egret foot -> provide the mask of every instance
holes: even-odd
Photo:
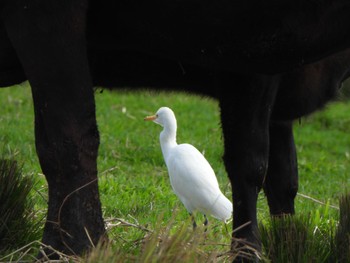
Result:
[[[203,222],[205,229],[204,227],[204,232],[208,231],[207,230],[207,227],[209,222],[207,217],[204,213],[205,222],[204,220],[204,224]]]

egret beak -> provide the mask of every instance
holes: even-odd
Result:
[[[153,116],[147,116],[143,119],[146,121],[153,121],[158,117],[155,115],[151,115]]]

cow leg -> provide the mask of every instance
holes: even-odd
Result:
[[[288,121],[284,122],[280,121],[271,121],[269,130],[270,134],[270,150],[268,171],[264,185],[264,191],[267,197],[268,202],[271,215],[294,214],[294,201],[298,187],[298,179],[297,158],[293,134],[293,125],[292,121]]]
[[[234,87],[229,91],[233,95],[221,94],[220,101],[221,116],[224,144],[224,153],[223,158],[226,170],[230,179],[232,185],[233,205],[233,249],[236,245],[236,240],[238,239],[260,250],[260,242],[257,221],[256,207],[258,194],[262,187],[267,169],[269,148],[269,120],[279,80],[279,76],[266,76],[257,75],[253,76],[240,76],[227,78],[223,81],[223,85]]]
[[[96,162],[99,142],[99,136],[95,116],[95,103],[86,54],[84,30],[86,6],[83,1],[20,1],[10,0],[5,9],[5,24],[11,40],[18,54],[31,86],[34,103],[36,148],[42,170],[47,180],[49,197],[47,219],[44,230],[42,242],[56,250],[69,254],[81,254],[99,241],[105,234],[98,189]],[[46,249],[46,253],[51,253],[51,249]],[[50,258],[57,258],[54,253]]]

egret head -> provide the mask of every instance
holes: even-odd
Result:
[[[174,126],[172,125],[176,124],[176,120],[174,112],[169,108],[167,107],[163,107],[159,108],[155,115],[148,116],[143,119],[146,121],[152,121],[162,126],[163,127]]]

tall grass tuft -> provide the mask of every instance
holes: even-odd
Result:
[[[106,243],[100,243],[89,253],[83,256],[81,259],[77,260],[70,260],[73,262],[96,263],[95,262],[105,263],[126,262],[133,262],[126,259],[128,258],[124,255],[125,254],[120,253],[115,249],[111,243],[104,242]]]
[[[37,222],[34,211],[32,202],[29,196],[34,184],[33,178],[29,176],[22,176],[21,166],[14,159],[0,159],[0,251],[17,248],[26,244],[39,237],[41,228]]]
[[[154,232],[147,235],[144,240],[140,256],[138,262],[178,262],[182,261],[187,262],[199,262],[208,261],[208,255],[198,246],[205,240],[203,229],[196,229],[199,230],[194,232],[190,229],[187,221],[186,223],[178,227],[175,233],[171,233],[171,224],[167,227],[158,229]]]
[[[296,262],[300,263],[304,262],[311,263],[328,262],[331,248],[331,237],[328,231],[326,234],[323,226],[318,226],[314,224],[316,221],[320,221],[317,216],[313,217],[300,215],[299,216],[284,215],[284,216],[271,218],[270,225],[265,226],[261,225],[260,227],[262,242],[264,248],[264,252],[266,256],[270,261],[275,263]]]
[[[334,238],[336,258],[337,258],[337,262],[350,262],[350,194],[348,193],[342,195],[339,199],[339,223],[336,230],[335,238]]]

